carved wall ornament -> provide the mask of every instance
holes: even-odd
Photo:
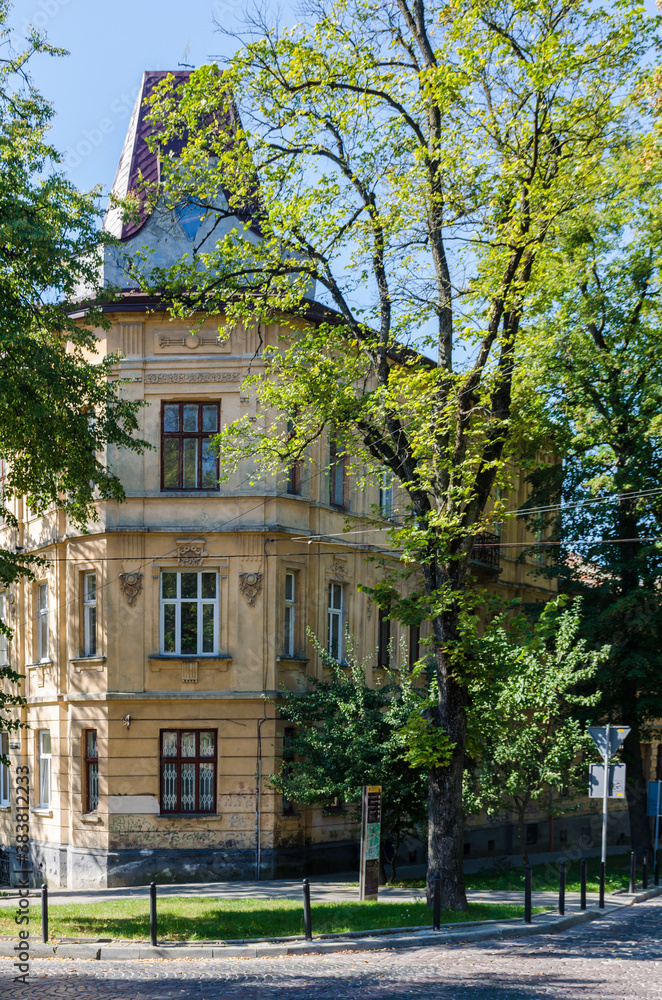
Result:
[[[198,566],[202,565],[206,556],[204,539],[193,539],[191,540],[177,541],[178,557],[179,565],[190,566]]]
[[[240,573],[240,590],[246,598],[249,606],[254,606],[256,598],[260,594],[262,587],[263,573],[251,572],[253,573]]]
[[[347,572],[344,565],[338,561],[334,561],[331,567],[330,573],[332,577],[338,580],[343,581],[347,580]]]
[[[142,590],[143,573],[134,572],[120,574],[120,585],[122,593],[127,597],[129,606],[133,606],[136,599]]]
[[[145,375],[145,383],[150,384],[185,383],[221,383],[226,382],[237,383],[243,381],[243,373],[238,371],[228,371],[226,372],[167,372],[149,373]]]

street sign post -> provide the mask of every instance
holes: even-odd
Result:
[[[588,731],[603,759],[603,780],[602,784],[603,800],[603,812],[601,861],[606,864],[607,828],[607,815],[610,780],[604,780],[604,775],[609,775],[609,761],[616,752],[630,731],[630,727],[614,727],[608,724],[602,727],[589,727]],[[591,792],[589,787],[589,796]]]
[[[622,763],[609,763],[609,779],[608,798],[625,799],[626,765]],[[605,768],[604,764],[590,764],[589,785],[589,797],[604,798],[604,780]]]
[[[655,835],[654,858],[657,859],[657,855],[659,838],[659,821],[662,805],[662,781],[648,781],[648,804],[647,815],[655,817]]]
[[[380,850],[381,838],[381,786],[364,786],[362,798],[362,826],[361,849],[360,900],[378,899]]]

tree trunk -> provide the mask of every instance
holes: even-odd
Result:
[[[647,782],[644,774],[640,748],[640,735],[638,726],[633,725],[630,733],[624,743],[624,759],[627,767],[626,794],[628,807],[631,839],[631,848],[636,854],[638,861],[642,861],[645,854],[652,855],[653,847],[649,820],[647,814]],[[628,724],[629,720],[624,716],[624,724]]]
[[[451,762],[448,766],[431,769],[429,781],[429,821],[427,889],[430,902],[434,875],[439,872],[441,879],[441,905],[444,910],[467,910],[467,905],[463,869],[463,839],[464,819],[462,805],[462,785],[466,731],[466,719],[464,709],[466,691],[453,680],[447,677],[443,694],[440,687],[440,701],[444,701],[441,724],[447,730],[452,741],[456,743]]]

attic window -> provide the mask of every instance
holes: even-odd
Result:
[[[201,218],[203,213],[199,206],[191,204],[186,204],[178,207],[176,211],[176,217],[186,236],[189,240],[193,240],[201,224]]]

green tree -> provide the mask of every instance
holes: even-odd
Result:
[[[389,468],[406,492],[408,505],[392,541],[403,551],[403,569],[421,568],[417,615],[431,623],[438,698],[432,719],[455,747],[449,765],[431,768],[429,783],[429,877],[441,870],[444,907],[465,907],[461,794],[465,752],[467,685],[472,668],[463,651],[461,616],[473,617],[467,592],[473,537],[490,524],[489,499],[496,484],[506,485],[505,465],[531,430],[517,421],[522,368],[527,365],[521,326],[533,279],[544,273],[552,240],[576,208],[594,198],[594,176],[607,148],[618,149],[633,126],[631,94],[653,31],[641,7],[625,2],[606,9],[584,0],[530,0],[526,4],[392,0],[351,3],[313,3],[309,22],[284,31],[258,21],[225,72],[205,66],[174,96],[170,80],[155,98],[153,114],[163,155],[162,181],[152,198],[162,204],[194,203],[212,220],[219,238],[213,250],[196,248],[172,270],[152,269],[149,257],[132,262],[147,287],[166,288],[183,315],[224,305],[228,328],[235,324],[290,323],[292,335],[261,353],[262,367],[252,377],[268,418],[227,428],[221,443],[225,467],[245,456],[268,468],[304,456],[311,441],[333,433],[358,467]],[[309,299],[317,288],[330,309],[313,308]],[[166,153],[186,137],[181,158]],[[400,617],[393,591],[387,595],[393,617]]]
[[[352,638],[347,636],[347,663],[339,666],[316,639],[312,639],[327,672],[322,679],[309,677],[307,692],[287,692],[276,703],[281,716],[295,727],[287,746],[287,757],[271,780],[274,788],[296,803],[328,805],[338,798],[351,808],[360,809],[362,787],[367,784],[382,785],[382,842],[391,841],[393,853],[392,877],[395,876],[397,851],[407,836],[419,837],[427,816],[427,775],[431,762],[440,763],[447,759],[451,751],[444,736],[431,746],[425,713],[432,703],[423,672],[406,670],[380,670],[376,685],[371,684],[373,657],[359,659]]]
[[[145,445],[133,436],[137,429],[136,404],[121,399],[121,385],[108,380],[117,359],[97,357],[95,330],[109,324],[93,301],[74,318],[72,306],[80,287],[88,288],[92,301],[98,292],[97,249],[109,238],[99,230],[100,215],[96,191],[86,195],[76,190],[58,169],[62,158],[46,137],[54,110],[32,85],[27,66],[34,54],[64,55],[36,33],[31,36],[24,50],[15,55],[7,22],[9,3],[0,1],[0,37],[4,56],[0,60],[0,465],[1,469],[0,516],[6,547],[0,547],[0,585],[7,588],[23,575],[30,576],[36,561],[32,553],[17,551],[12,498],[23,496],[28,507],[41,512],[53,506],[65,510],[75,524],[83,528],[96,514],[96,499],[123,499],[122,485],[104,460],[108,443],[136,451]],[[0,728],[13,729],[18,724],[4,713],[21,702],[10,690],[20,677],[5,667],[0,674],[10,685],[0,696]],[[0,631],[11,636],[7,622],[0,621]]]
[[[548,603],[532,626],[523,615],[514,621],[505,615],[487,631],[476,654],[486,660],[482,677],[470,686],[469,730],[468,747],[473,766],[466,771],[465,806],[468,813],[494,813],[513,806],[517,815],[520,845],[525,864],[529,861],[524,827],[527,808],[551,787],[570,793],[586,793],[587,768],[582,755],[594,746],[573,713],[579,708],[592,712],[600,694],[578,694],[580,687],[593,682],[600,664],[609,656],[609,646],[598,652],[590,650],[585,639],[580,638],[582,624],[579,600],[562,613],[563,597]]]
[[[604,201],[575,217],[567,229],[549,273],[549,287],[539,301],[540,322],[551,337],[548,353],[530,374],[547,399],[539,420],[564,462],[552,468],[539,468],[532,477],[531,521],[558,543],[548,549],[545,573],[558,576],[568,593],[584,595],[585,635],[595,647],[609,642],[612,651],[595,678],[602,697],[592,715],[598,721],[631,726],[622,754],[627,766],[627,794],[633,847],[640,855],[651,847],[640,744],[650,738],[650,724],[662,716],[662,603],[659,584],[662,567],[662,495],[659,486],[662,459],[662,310],[661,292],[662,208],[659,154],[653,155],[644,141],[604,169]]]

